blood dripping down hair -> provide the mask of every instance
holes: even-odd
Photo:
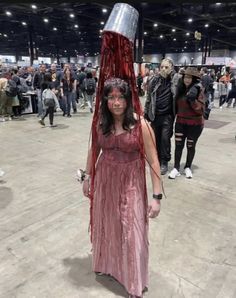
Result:
[[[145,154],[141,126],[141,122],[140,118],[143,114],[142,106],[140,102],[136,85],[136,80],[133,65],[133,43],[125,37],[119,34],[112,32],[106,32],[103,33],[101,55],[100,72],[98,86],[96,94],[95,110],[94,112],[91,131],[92,137],[92,142],[91,147],[92,151],[91,172],[90,199],[90,220],[91,242],[93,235],[93,209],[94,189],[95,167],[97,156],[97,149],[96,144],[98,137],[97,129],[100,122],[100,116],[101,100],[104,93],[104,85],[108,79],[115,78],[119,78],[123,80],[128,84],[132,94],[132,104],[134,113],[137,115],[137,123],[139,131],[139,140],[141,157],[142,161],[144,180],[146,185],[145,168]],[[146,188],[145,184],[145,196],[144,198],[146,206],[148,206]]]

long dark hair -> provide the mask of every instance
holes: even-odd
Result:
[[[124,130],[130,131],[131,126],[132,126],[137,123],[137,121],[134,117],[134,112],[132,102],[132,93],[128,83],[119,78],[112,78],[105,81],[104,86],[103,97],[102,95],[100,110],[100,115],[101,119],[100,126],[104,135],[109,135],[114,127],[114,119],[112,114],[108,108],[108,96],[113,90],[115,88],[119,90],[126,100],[127,106],[124,113],[124,117],[123,121],[122,126]]]
[[[184,74],[183,77],[179,79],[177,87],[176,97],[178,100],[178,98],[183,96],[186,95],[187,91],[194,85],[198,83],[199,83],[200,80],[197,77],[193,76],[192,77],[192,82],[188,88],[185,86],[184,81]]]

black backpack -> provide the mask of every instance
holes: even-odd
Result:
[[[88,95],[91,95],[95,93],[95,83],[94,79],[90,78],[88,79],[86,79],[85,90]]]
[[[10,97],[14,97],[18,94],[18,90],[17,85],[15,81],[11,79],[9,79],[5,90],[6,95]]]

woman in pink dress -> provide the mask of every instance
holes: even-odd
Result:
[[[111,275],[125,287],[130,297],[142,297],[143,290],[148,286],[148,217],[155,218],[160,212],[161,189],[159,164],[156,151],[155,138],[152,129],[144,119],[140,119],[133,111],[131,90],[126,82],[118,78],[112,78],[105,81],[103,94],[101,102],[99,124],[97,131],[97,159],[93,193],[92,226],[93,268],[94,272]],[[153,191],[153,197],[149,206],[147,202],[145,171],[145,165],[142,158],[140,140],[140,133],[145,153],[145,157],[149,164]],[[84,196],[90,196],[90,186],[91,162],[92,158],[90,149],[87,160],[86,175],[83,185]]]

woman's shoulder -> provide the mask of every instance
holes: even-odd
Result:
[[[133,127],[138,127],[140,122],[142,129],[149,129],[151,127],[149,123],[142,115],[138,115],[137,113],[134,113],[134,117],[137,122],[136,123]]]

